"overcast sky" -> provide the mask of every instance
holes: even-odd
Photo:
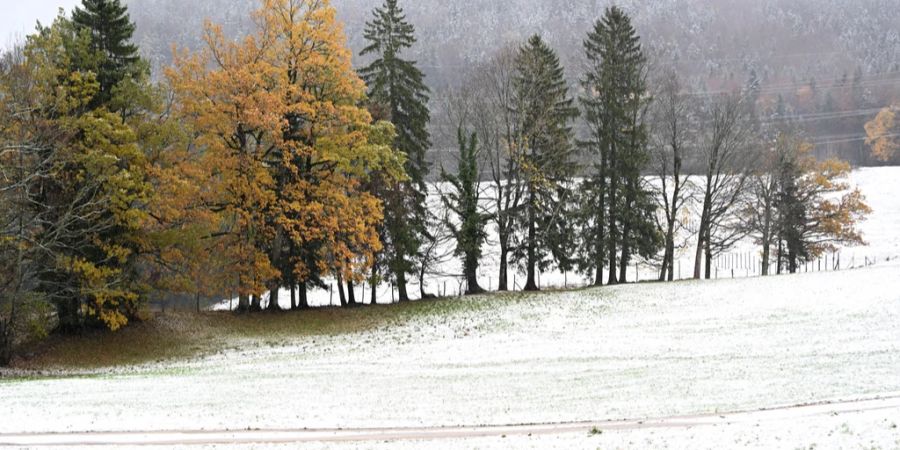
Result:
[[[4,48],[13,38],[21,38],[33,31],[38,20],[43,24],[49,24],[56,15],[60,6],[69,12],[75,5],[80,4],[81,0],[0,0],[0,39],[0,43]]]

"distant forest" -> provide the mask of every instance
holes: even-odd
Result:
[[[754,88],[758,93],[758,108],[767,120],[793,121],[816,146],[814,154],[819,158],[840,157],[856,165],[876,165],[865,142],[864,126],[883,108],[897,102],[900,83],[900,9],[893,0],[672,0],[652,2],[627,0],[615,2],[632,17],[653,64],[676,67],[688,89],[698,94]],[[419,0],[404,4],[408,19],[418,29],[418,42],[406,56],[417,61],[432,92],[434,149],[428,158],[442,163],[456,143],[455,130],[441,132],[441,100],[450,88],[460,85],[474,69],[507,45],[519,45],[532,33],[539,33],[559,54],[572,88],[577,90],[576,77],[584,65],[582,38],[610,2],[606,0],[469,0],[464,2]],[[135,41],[154,66],[156,76],[171,60],[173,45],[194,50],[202,45],[202,23],[207,19],[222,25],[226,35],[241,36],[252,28],[251,13],[257,2],[244,0],[126,0],[132,18],[137,26]],[[378,0],[334,0],[339,19],[344,23],[351,47],[357,55],[364,46],[363,28]],[[368,62],[357,56],[354,61],[359,68]]]

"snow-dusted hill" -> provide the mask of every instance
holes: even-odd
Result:
[[[839,77],[842,70],[851,73],[857,66],[867,73],[896,72],[900,53],[900,11],[893,0],[666,0],[661,1],[621,0],[615,2],[630,13],[653,53],[678,61],[684,69],[699,75],[746,80],[746,74],[753,68],[764,80],[769,77],[803,80],[815,75],[820,78]],[[505,43],[521,41],[531,34],[540,32],[560,53],[571,70],[579,70],[584,36],[611,1],[605,0],[469,0],[463,1],[401,0],[409,19],[419,30],[419,43],[409,56],[422,64],[433,87],[457,80],[467,66],[484,59]],[[172,44],[191,47],[198,46],[204,19],[224,24],[225,30],[235,35],[245,32],[251,24],[249,13],[259,4],[253,0],[126,0],[137,26],[137,40],[147,55],[159,63],[169,60]],[[355,50],[363,48],[362,29],[373,8],[381,4],[383,0],[333,0]]]
[[[0,443],[4,433],[94,431],[317,429],[552,423],[713,414],[836,399],[856,399],[900,394],[900,267],[897,263],[850,271],[764,278],[624,286],[572,292],[461,299],[437,304],[430,314],[398,315],[394,322],[348,334],[299,337],[280,336],[254,342],[234,341],[235,349],[198,360],[152,364],[122,373],[102,373],[89,377],[0,381]],[[776,436],[827,439],[826,433],[853,424],[840,441],[892,447],[890,423],[882,421],[899,411],[896,406],[860,423],[828,415],[757,422],[734,428],[738,433],[723,432],[721,427],[694,428],[677,439],[740,445],[727,439],[756,436],[770,443]],[[585,432],[534,443],[537,447],[593,445]],[[879,428],[879,434],[864,433],[865,427]],[[650,439],[652,433],[624,435]],[[529,443],[522,435],[515,442]]]

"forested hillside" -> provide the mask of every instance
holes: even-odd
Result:
[[[656,64],[676,64],[690,89],[697,92],[731,90],[757,81],[774,112],[780,96],[784,107],[782,115],[804,115],[804,128],[817,144],[816,153],[819,157],[840,156],[860,165],[873,163],[863,142],[863,126],[881,108],[891,104],[900,81],[900,10],[892,0],[670,0],[655,2],[628,0],[616,2],[632,17],[647,52]],[[460,83],[473,66],[488,59],[506,43],[518,45],[535,32],[557,51],[572,84],[584,63],[582,42],[586,32],[607,6],[608,0],[472,0],[463,2],[418,0],[403,5],[410,22],[420,30],[418,43],[408,53],[426,75],[426,83],[439,94],[448,86]],[[202,25],[207,18],[223,26],[226,35],[239,36],[252,27],[251,14],[257,2],[242,0],[126,0],[137,27],[135,41],[158,69],[171,62],[172,44],[194,49],[202,43]],[[378,0],[334,0],[339,19],[345,23],[350,45],[357,53],[364,47],[363,28]],[[456,144],[454,132],[436,138],[436,147],[447,148]],[[366,61],[356,56],[355,63],[360,68]],[[820,112],[826,116],[807,117]]]

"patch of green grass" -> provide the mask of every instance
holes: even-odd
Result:
[[[191,313],[185,312],[159,314],[144,322],[134,323],[116,332],[91,331],[81,335],[53,335],[42,343],[23,352],[24,356],[14,363],[14,368],[26,371],[26,377],[45,372],[92,372],[110,368],[176,360],[184,360],[242,347],[248,343],[259,345],[274,346],[303,337],[324,337],[355,333],[378,328],[400,326],[414,320],[436,320],[447,321],[459,314],[480,314],[489,310],[496,311],[497,305],[536,300],[536,296],[519,294],[498,294],[469,298],[436,300],[351,308],[325,308],[302,311],[268,312],[240,315],[224,312]]]
[[[589,435],[594,436],[600,435],[604,432],[602,430],[597,427],[593,427],[589,432]]]

